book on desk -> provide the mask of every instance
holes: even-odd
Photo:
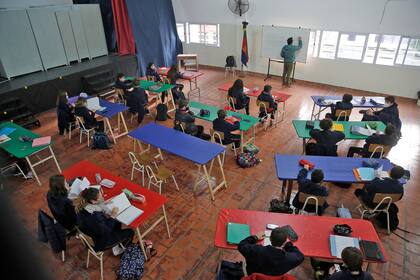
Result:
[[[144,211],[132,205],[128,199],[125,193],[122,193],[106,201],[105,204],[106,208],[111,212],[114,207],[118,208],[118,212],[115,218],[117,220],[126,225],[130,224],[141,215]]]

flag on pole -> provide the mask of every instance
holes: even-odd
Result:
[[[242,66],[245,65],[246,67],[249,59],[248,52],[247,36],[246,29],[248,22],[244,22],[246,21],[242,22],[243,26],[243,37],[241,54],[241,58]]]

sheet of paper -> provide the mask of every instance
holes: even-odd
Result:
[[[370,181],[374,179],[375,177],[375,170],[373,168],[367,167],[361,167],[357,169],[361,180],[364,181]]]
[[[36,147],[50,144],[51,142],[51,136],[45,136],[47,137],[43,137],[35,138],[32,143],[32,147]]]
[[[199,115],[200,111],[200,109],[196,108],[189,108],[190,111],[194,113],[194,115]]]
[[[264,237],[263,246],[265,246],[271,245],[271,242],[269,237],[266,237],[265,239]]]
[[[0,144],[4,143],[10,140],[12,139],[10,138],[6,135],[0,135]]]
[[[127,208],[121,213],[116,217],[117,220],[126,225],[128,225],[132,223],[135,219],[141,215],[144,211],[134,206],[131,206]]]
[[[72,198],[78,197],[81,191],[82,193],[82,191],[90,186],[90,184],[89,180],[85,177],[81,180],[78,178],[75,179],[70,187],[69,197]]]
[[[330,99],[326,99],[322,102],[327,105],[335,104],[339,101],[341,100]]]
[[[105,203],[106,208],[110,211],[112,211],[113,208],[116,207],[118,208],[118,215],[126,209],[131,206],[131,204],[127,197],[124,193],[122,193],[117,196],[114,197],[106,202]]]
[[[344,248],[349,247],[355,247],[360,249],[359,243],[357,238],[341,236],[337,235],[330,235],[331,254],[336,257],[341,258],[341,254]]]

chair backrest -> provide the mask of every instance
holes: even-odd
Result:
[[[335,116],[338,120],[339,119],[343,117],[346,118],[350,117],[350,115],[352,111],[352,109],[346,109],[348,110],[340,109],[336,109],[335,112]]]
[[[153,178],[156,182],[157,180],[157,179],[153,170],[149,165],[147,165],[145,166],[148,177],[151,179]]]
[[[148,81],[154,81],[154,76],[147,75],[146,77]]]
[[[402,197],[402,194],[400,193],[376,193],[373,200],[373,203],[390,203],[399,201]]]
[[[260,107],[258,108],[263,108],[264,112],[267,113],[267,108],[269,108],[269,102],[263,101],[257,99],[256,101],[256,105]]]
[[[387,145],[377,144],[369,144],[368,148],[368,152],[371,153],[371,157],[373,157],[376,153],[380,153],[380,158],[382,158],[382,156],[388,154],[391,148],[391,147]]]
[[[133,166],[134,165],[140,165],[140,164],[136,156],[133,152],[129,152],[128,154],[131,162]]]
[[[86,131],[87,130],[85,126],[84,125],[82,117],[78,116],[75,116],[76,120],[76,121],[81,129]]]
[[[186,123],[185,122],[177,121],[176,120],[176,125],[180,127],[182,132],[185,133],[186,125]]]
[[[163,77],[162,80],[162,82],[166,84],[170,84],[169,78],[167,77]]]
[[[99,251],[95,251],[93,247],[94,247],[94,244],[92,238],[82,232],[81,230],[77,229],[78,233],[78,235],[81,241],[88,249],[89,250],[93,253],[97,255],[101,254],[103,252]]]
[[[212,128],[210,128],[210,133],[212,137],[212,141],[221,145],[223,145],[222,140],[224,140],[224,133],[219,131],[217,131]],[[217,140],[216,138],[217,136]]]
[[[235,105],[236,103],[236,98],[235,98],[231,96],[227,95],[227,97],[228,105],[230,106],[236,111]]]

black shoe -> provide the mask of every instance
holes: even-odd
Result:
[[[360,114],[364,114],[368,111],[366,110],[360,110],[359,112]]]

